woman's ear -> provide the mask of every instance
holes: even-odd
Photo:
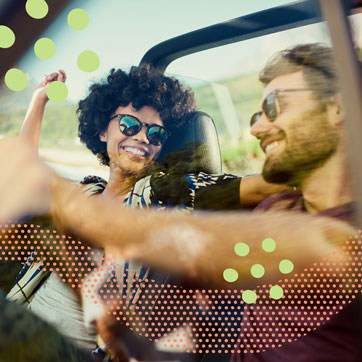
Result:
[[[99,138],[101,142],[107,142],[107,131],[103,131],[99,134]]]

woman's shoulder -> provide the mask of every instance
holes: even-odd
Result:
[[[85,193],[93,194],[97,194],[103,192],[103,191],[107,185],[107,181],[101,177],[93,175],[90,175],[86,176],[78,183],[80,190],[84,192]]]

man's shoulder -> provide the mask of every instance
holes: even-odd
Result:
[[[300,191],[292,190],[284,190],[267,198],[260,203],[256,206],[255,211],[281,211],[286,210],[303,211],[304,208],[303,203],[303,196]]]

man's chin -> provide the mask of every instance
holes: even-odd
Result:
[[[265,181],[276,184],[284,184],[289,185],[294,182],[293,181],[294,177],[294,173],[289,170],[286,170],[286,169],[273,166],[274,167],[267,167],[265,165],[262,171],[262,175]]]

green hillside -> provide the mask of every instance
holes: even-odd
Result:
[[[258,110],[260,98],[264,89],[258,80],[258,73],[254,74],[243,75],[235,78],[219,82],[219,84],[225,87],[225,91],[229,93],[241,128],[241,134],[232,142],[222,115],[221,110],[213,89],[211,85],[203,86],[199,88],[194,88],[199,109],[206,112],[212,116],[218,130],[222,156],[224,167],[224,171],[241,175],[258,172],[260,171],[261,163],[263,157],[263,153],[259,145],[259,141],[248,134],[251,115]]]
[[[77,139],[77,130],[76,105],[67,103],[68,104],[54,105],[50,104],[46,107],[43,124],[41,129],[40,146],[50,148],[60,148],[73,149],[79,147]],[[21,128],[22,123],[25,116],[26,110],[18,110],[0,114],[0,134],[4,136],[13,136],[18,134]]]

